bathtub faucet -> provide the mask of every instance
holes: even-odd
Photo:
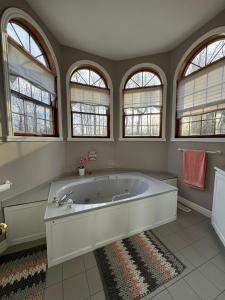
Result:
[[[73,194],[73,191],[70,191],[67,193],[59,199],[58,200],[56,196],[55,199],[56,197],[55,201],[57,204],[57,206],[62,206],[68,199],[71,194]]]

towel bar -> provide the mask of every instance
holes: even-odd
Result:
[[[221,150],[217,150],[215,151],[206,151],[206,153],[212,154],[216,154],[221,155],[222,153],[222,151]],[[182,151],[185,149],[181,148],[178,148],[177,151]],[[196,150],[198,150],[197,148]]]

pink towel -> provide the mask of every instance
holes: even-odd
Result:
[[[204,150],[200,150],[184,149],[183,154],[183,182],[193,188],[198,188],[196,189],[204,190],[205,182],[206,160],[206,153]]]

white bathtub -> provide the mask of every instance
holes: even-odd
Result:
[[[116,240],[166,223],[176,219],[177,195],[177,189],[174,187],[152,178],[141,173],[125,173],[92,177],[94,176],[75,179],[68,179],[57,181],[52,183],[49,195],[48,203],[45,215],[48,256],[48,265],[52,266],[90,251],[96,248]],[[60,199],[71,191],[70,198],[74,201],[71,208],[66,203],[58,208],[53,199]]]

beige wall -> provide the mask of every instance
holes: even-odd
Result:
[[[136,65],[144,62],[147,63],[154,63],[160,66],[164,71],[167,74],[169,70],[169,55],[167,54],[148,56],[136,59],[132,59],[116,62],[83,52],[78,50],[63,46],[61,49],[63,63],[61,66],[63,90],[63,100],[66,101],[66,75],[69,68],[74,62],[81,60],[91,60],[101,65],[109,74],[113,83],[113,89],[114,101],[113,105],[114,113],[113,115],[114,133],[115,142],[66,142],[66,159],[65,172],[71,172],[77,168],[80,156],[87,153],[89,150],[93,150],[97,151],[97,161],[89,163],[89,168],[94,169],[115,167],[128,168],[151,169],[151,170],[166,171],[167,169],[167,142],[118,142],[119,122],[119,88],[120,82],[127,70]],[[65,136],[66,136],[66,125],[67,120],[66,113],[66,108],[64,105],[63,112],[63,120]]]
[[[214,166],[221,166],[225,164],[225,143],[207,143],[185,142],[170,142],[168,148],[168,171],[180,177],[181,177],[181,168],[182,158],[181,153],[178,153],[176,149],[179,147],[186,148],[184,147],[195,148],[210,150],[216,150],[218,149],[224,151],[222,156],[210,154],[208,155],[207,164],[206,188],[206,192],[203,192],[186,187],[179,181],[179,190],[181,195],[186,198],[206,208],[211,209],[212,205],[213,192],[214,180]],[[199,38],[206,33],[214,28],[221,26],[225,26],[225,11],[223,11],[194,34],[191,36],[183,43],[171,52],[171,60],[169,82],[170,80],[170,91],[168,100],[169,116],[168,121],[171,120],[172,94],[172,87],[174,74],[177,66],[180,60],[187,49]],[[171,128],[171,122],[168,123],[168,128]],[[168,131],[169,137],[170,135],[170,131]]]
[[[202,144],[192,143],[156,142],[118,142],[119,120],[119,85],[122,78],[128,69],[139,63],[153,63],[158,65],[163,69],[167,76],[168,82],[168,91],[166,133],[168,139],[170,137],[172,96],[172,83],[175,70],[178,63],[181,57],[188,47],[202,34],[216,26],[225,25],[225,12],[220,14],[200,30],[171,52],[162,54],[114,62],[79,50],[61,46],[57,41],[33,12],[24,0],[2,0],[0,3],[0,14],[7,7],[14,6],[21,8],[28,12],[40,25],[48,37],[54,50],[60,66],[62,89],[62,114],[64,138],[67,137],[66,86],[66,74],[71,64],[79,60],[92,60],[98,63],[104,67],[111,77],[114,89],[114,134],[115,142],[20,142],[0,143],[0,181],[10,179],[14,184],[12,190],[1,195],[2,198],[8,198],[38,185],[65,172],[75,171],[78,165],[79,157],[91,150],[96,150],[98,155],[97,161],[90,163],[89,168],[94,169],[112,167],[147,169],[159,171],[169,171],[180,177],[181,171],[181,154],[176,151],[177,147],[196,147],[208,149],[221,149],[225,152],[225,143],[200,143]],[[212,196],[214,172],[213,166],[225,164],[224,156],[209,156],[208,162],[207,183],[207,188],[206,192],[200,192],[188,188],[179,183],[180,191],[183,196],[205,207],[210,209],[212,204]],[[3,90],[3,75],[1,71],[0,76],[0,115],[3,134],[6,132],[4,116],[5,102]],[[0,60],[0,69],[2,69],[2,60]]]

